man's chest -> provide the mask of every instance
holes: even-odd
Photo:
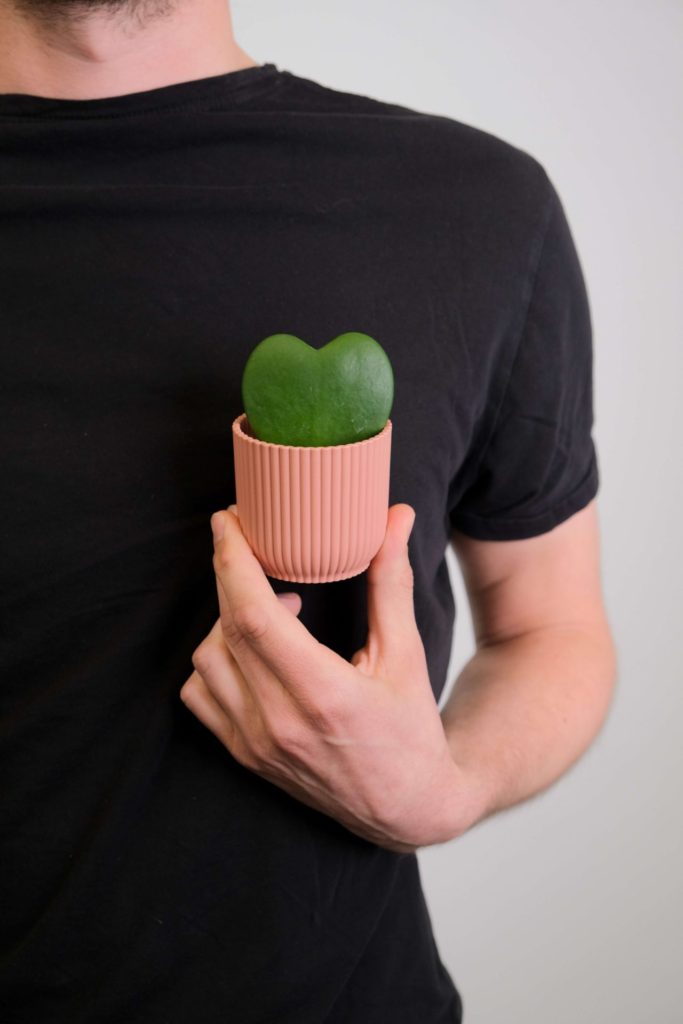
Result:
[[[49,218],[10,224],[2,299],[6,314],[7,340],[2,353],[13,427],[1,468],[14,496],[7,516],[26,514],[40,494],[63,524],[63,558],[81,551],[83,534],[106,522],[118,539],[201,517],[235,500],[231,423],[242,410],[241,377],[248,354],[263,337],[276,332],[292,333],[317,348],[344,331],[363,331],[378,340],[390,357],[395,379],[390,502],[406,501],[418,511],[415,534],[447,539],[446,507],[450,487],[466,455],[485,399],[485,376],[466,328],[466,290],[458,268],[457,244],[428,212],[409,220],[405,195],[366,203],[355,197],[328,206],[297,189],[230,189],[209,195],[202,190],[172,189],[173,193],[141,189],[93,193],[83,207],[55,193]]]

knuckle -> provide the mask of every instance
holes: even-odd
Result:
[[[233,735],[231,746],[231,752],[234,758],[244,767],[252,771],[257,771],[261,763],[259,757],[252,744],[245,742],[243,738]]]
[[[258,771],[261,763],[258,752],[253,743],[251,737],[247,737],[243,730],[239,728],[234,720],[228,719],[224,722],[220,737],[223,745],[237,763],[250,771]]]
[[[292,717],[279,722],[273,732],[273,739],[278,748],[288,755],[295,756],[300,754],[306,746],[306,732],[298,722]]]
[[[232,570],[234,563],[234,554],[229,545],[224,543],[220,546],[219,550],[215,551],[213,555],[213,567],[214,571],[217,575],[223,572],[228,572]]]
[[[264,637],[268,629],[268,617],[261,606],[252,602],[235,607],[232,611],[233,627],[237,637],[257,641]]]
[[[249,743],[244,745],[244,765],[254,771],[261,769],[268,762],[268,752],[265,744],[261,741],[250,738]]]
[[[308,709],[309,716],[314,726],[322,732],[333,733],[346,722],[346,709],[338,695],[333,692],[328,692],[323,694],[318,694]]]
[[[191,661],[194,668],[201,676],[211,670],[212,661],[211,652],[209,647],[206,643],[202,642],[195,650],[192,654]]]
[[[233,649],[237,648],[244,638],[232,620],[229,620],[222,625],[222,632],[225,640],[229,647]]]
[[[221,623],[221,632],[224,640],[228,647],[238,647],[244,638],[237,627],[229,617],[226,622]]]

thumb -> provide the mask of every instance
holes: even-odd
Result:
[[[384,541],[368,567],[367,574],[368,596],[368,632],[386,662],[387,657],[406,649],[406,643],[412,644],[418,634],[414,612],[413,585],[413,573],[408,554],[408,540],[412,531],[416,513],[410,505],[402,503],[389,507]]]

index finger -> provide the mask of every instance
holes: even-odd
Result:
[[[278,599],[243,533],[237,516],[230,511],[214,514],[212,526],[224,527],[222,536],[214,542],[215,550],[213,562],[217,580],[219,601],[226,640],[245,677],[252,681],[260,664],[264,664],[279,678],[283,685],[294,692],[310,692],[311,680],[317,685],[338,678],[341,666],[346,666],[344,659],[316,640],[299,619],[291,614]]]

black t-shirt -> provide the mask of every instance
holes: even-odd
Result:
[[[86,101],[0,94],[1,529],[2,869],[0,1017],[5,1024],[375,1024],[434,1024],[461,1020],[461,998],[439,958],[421,888],[417,857],[380,849],[241,766],[178,698],[195,650],[218,617],[209,516],[235,500],[231,424],[241,410],[241,374],[250,350],[266,335],[287,331],[318,347],[347,330],[369,333],[388,351],[395,374],[390,502],[408,502],[417,511],[408,549],[415,576],[415,608],[436,700],[446,683],[455,611],[444,554],[454,529],[491,541],[545,533],[588,503],[599,487],[592,427],[591,319],[579,264],[558,195],[539,161],[499,139],[449,118],[321,86],[270,64],[127,95]],[[337,583],[303,585],[271,580],[273,588],[302,594],[301,620],[317,638],[348,659],[366,641],[366,573]]]

